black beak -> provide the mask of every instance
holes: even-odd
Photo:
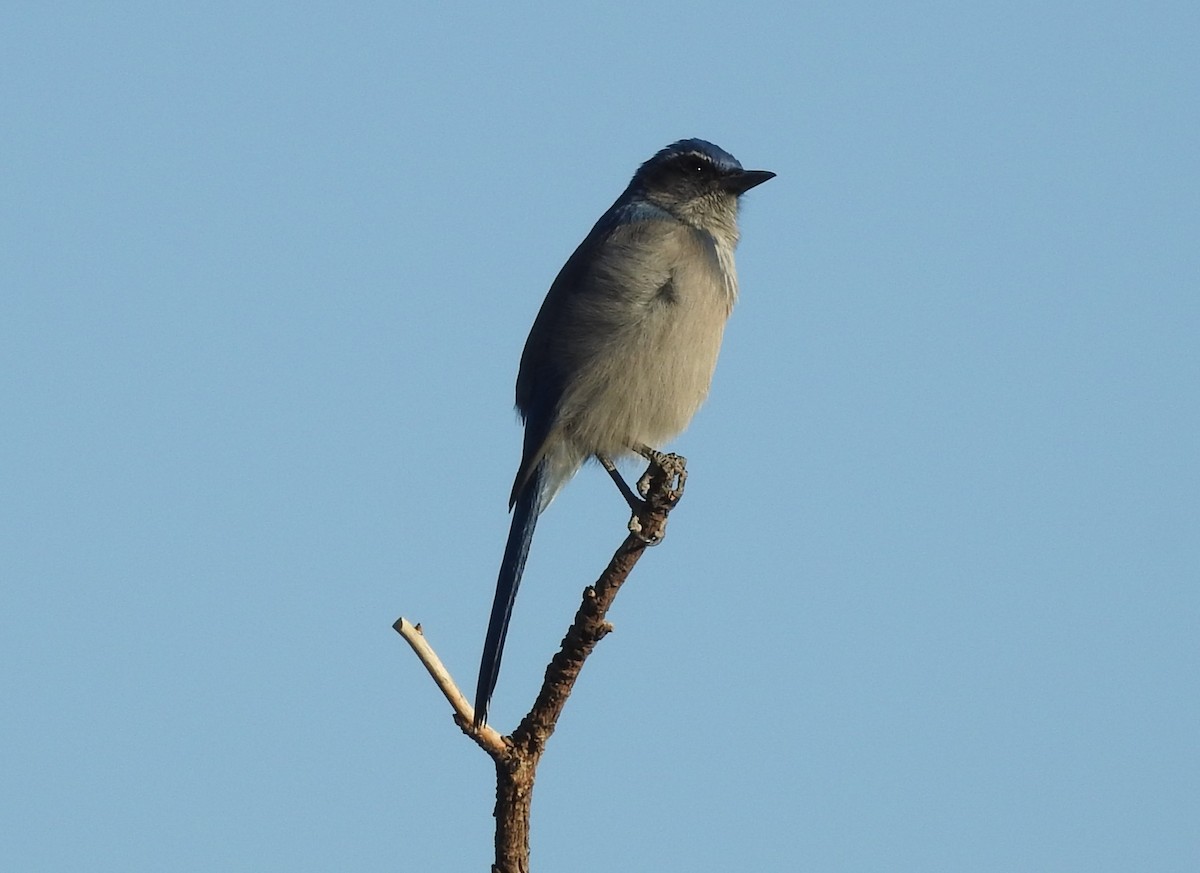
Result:
[[[751,189],[775,177],[775,173],[763,170],[742,170],[731,173],[725,177],[724,182],[726,189],[732,193],[739,196]]]

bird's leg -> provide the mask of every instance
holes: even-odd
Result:
[[[641,444],[634,445],[634,450],[649,461],[651,465],[637,482],[638,491],[644,499],[650,492],[653,471],[656,466],[664,473],[668,484],[667,493],[668,502],[672,507],[681,499],[686,481],[686,458],[672,453],[664,453]]]
[[[611,459],[605,455],[597,453],[596,458],[610,476],[635,515],[643,511],[646,507],[645,500],[639,497],[627,484]]]
[[[595,457],[608,473],[633,512],[627,529],[648,545],[657,545],[665,534],[665,512],[674,507],[681,497],[686,479],[686,460],[679,455],[663,453],[638,443],[633,449],[650,462],[650,466],[637,483],[637,494],[628,485],[618,471],[610,457],[597,452]],[[656,480],[667,487],[653,501],[649,499]],[[662,496],[665,496],[666,506],[662,506]]]
[[[632,448],[650,462],[650,466],[637,483],[637,493],[626,483],[610,457],[597,452],[595,457],[612,479],[633,513],[628,526],[629,530],[648,545],[656,545],[661,541],[665,532],[661,528],[656,532],[646,530],[643,520],[654,507],[648,499],[656,473],[665,477],[667,509],[674,507],[682,496],[686,479],[686,459],[679,455],[657,451],[639,443]]]

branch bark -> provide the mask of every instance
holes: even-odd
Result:
[[[533,706],[510,736],[503,736],[488,725],[476,730],[473,724],[474,710],[424,637],[420,627],[401,617],[393,626],[415,652],[454,710],[453,719],[460,729],[494,759],[497,776],[495,815],[496,820],[494,873],[529,873],[529,826],[533,787],[538,764],[585,662],[597,644],[613,629],[605,617],[622,585],[649,544],[658,544],[665,534],[667,516],[681,498],[686,480],[686,459],[672,454],[656,456],[637,485],[646,501],[630,521],[628,535],[594,585],[585,588],[579,610],[546,670],[545,678]]]

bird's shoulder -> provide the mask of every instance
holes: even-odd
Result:
[[[721,270],[717,244],[709,234],[686,223],[656,205],[642,201],[620,199],[599,220],[563,266],[548,291],[526,341],[517,381],[517,405],[527,417],[534,406],[535,382],[545,396],[556,396],[561,390],[560,357],[576,355],[591,345],[586,338],[606,334],[614,324],[628,321],[630,313],[657,300],[674,299],[680,274],[693,280],[698,271],[711,283],[719,283]]]
[[[653,291],[682,264],[700,264],[717,269],[719,265],[716,240],[708,233],[681,220],[663,208],[645,201],[617,202],[598,222],[563,271],[563,291],[573,288],[585,292],[596,280],[605,283],[615,278],[630,291],[641,289]],[[621,275],[612,276],[614,269]]]

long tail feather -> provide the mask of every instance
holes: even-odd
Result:
[[[504,645],[513,607],[541,507],[541,497],[545,487],[546,461],[541,461],[524,483],[516,496],[510,529],[498,577],[497,586],[481,661],[476,693],[474,721],[476,728],[485,724],[491,697],[497,683]]]

